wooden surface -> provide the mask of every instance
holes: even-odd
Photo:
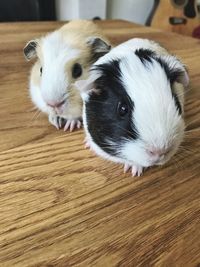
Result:
[[[122,166],[107,162],[95,156],[89,151],[84,149],[82,142],[84,138],[82,130],[71,133],[66,133],[57,130],[48,123],[46,116],[35,112],[28,96],[28,75],[31,64],[26,63],[21,52],[26,41],[59,27],[60,23],[32,23],[0,24],[0,101],[1,105],[0,114],[0,266],[66,266],[91,266],[104,267],[121,266],[125,267],[132,266],[181,267],[200,266],[200,146],[199,135],[200,120],[199,116],[200,108],[200,42],[191,38],[163,32],[149,28],[140,27],[130,23],[121,21],[109,21],[99,23],[114,45],[133,37],[151,38],[161,43],[184,60],[188,67],[191,79],[190,89],[187,93],[185,108],[186,114],[187,134],[181,151],[164,168],[157,167],[146,170],[142,177],[133,178],[129,174],[123,174]]]

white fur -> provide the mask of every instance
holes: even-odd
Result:
[[[50,103],[55,101],[60,102],[66,97],[65,93],[67,88],[70,86],[65,68],[66,63],[72,59],[77,57],[80,52],[76,49],[73,48],[66,44],[66,41],[64,41],[61,32],[57,31],[50,34],[43,39],[41,44],[43,59],[43,70],[41,82],[41,92],[42,96],[45,101]]]
[[[146,67],[133,52],[139,48],[148,48],[154,51],[166,61],[169,66],[175,66],[184,69],[183,65],[174,56],[170,56],[165,49],[152,41],[140,39],[132,39],[120,45],[113,49],[107,54],[98,60],[95,65],[106,63],[114,59],[121,59],[120,68],[122,75],[122,81],[126,89],[128,94],[134,103],[134,110],[132,115],[132,119],[139,132],[139,139],[135,141],[125,140],[120,152],[121,157],[113,157],[101,149],[93,140],[88,130],[85,111],[85,107],[83,110],[83,119],[86,135],[92,149],[99,155],[105,158],[116,162],[145,167],[154,165],[154,163],[146,151],[148,148],[155,147],[158,149],[170,149],[169,153],[161,158],[157,165],[165,163],[176,151],[183,138],[184,130],[184,122],[182,118],[178,113],[177,108],[172,97],[170,84],[166,77],[164,70],[156,60],[153,60],[153,64],[149,63]],[[83,90],[82,93],[83,100],[87,102],[89,98],[89,94],[92,89],[92,83],[89,88],[86,81],[88,91]],[[184,92],[184,87],[181,83],[175,83],[179,91]],[[188,84],[187,74],[185,74],[186,78],[183,82],[184,85]],[[183,98],[179,98],[180,101],[183,106]],[[96,115],[101,117],[101,114]],[[92,80],[91,76],[89,79]]]
[[[148,65],[148,69],[144,66],[138,57],[134,54],[130,54],[124,59],[120,65],[121,71],[123,74],[123,82],[130,98],[134,101],[135,108],[133,114],[133,121],[139,132],[140,138],[144,141],[128,142],[121,153],[127,158],[132,159],[139,164],[143,164],[145,166],[151,165],[148,155],[146,153],[142,153],[147,147],[157,147],[158,149],[167,148],[173,146],[175,141],[176,141],[175,136],[184,130],[183,120],[179,115],[175,104],[172,97],[170,84],[166,77],[165,73],[158,62],[154,61],[152,66],[151,62]],[[135,160],[133,156],[131,151],[134,151],[134,156],[138,153]],[[130,147],[132,148],[130,152]]]
[[[50,115],[56,115],[55,111],[47,105],[47,101],[49,103],[61,102],[68,97],[66,90],[71,86],[68,79],[65,69],[65,64],[72,59],[78,56],[80,52],[66,44],[66,41],[63,40],[63,37],[59,31],[57,31],[47,35],[46,37],[42,38],[39,45],[41,49],[42,55],[41,61],[43,72],[42,70],[42,75],[40,78],[40,85],[36,86],[32,80],[30,80],[30,93],[32,100],[37,107],[42,111]],[[65,103],[62,108],[62,117],[65,117],[65,111],[68,111],[65,106],[68,103]]]
[[[29,85],[30,91],[30,95],[33,102],[42,112],[47,113],[49,112],[48,107],[44,101],[41,94],[40,87],[33,85],[35,84],[30,83],[30,87]]]

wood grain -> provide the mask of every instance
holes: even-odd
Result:
[[[82,143],[84,136],[82,130],[71,133],[56,130],[48,122],[44,115],[35,113],[28,95],[28,77],[31,63],[26,63],[22,54],[22,50],[26,41],[59,27],[62,23],[57,22],[0,24],[0,99],[1,103],[0,122],[0,266],[66,266],[95,266],[99,267],[128,266],[184,267],[199,266],[200,262],[200,145],[199,137],[200,129],[200,42],[191,38],[164,32],[150,28],[141,27],[125,21],[107,21],[99,23],[114,45],[133,37],[151,38],[158,41],[183,59],[189,69],[191,80],[191,85],[186,95],[185,116],[187,127],[187,132],[182,151],[165,166],[152,168],[146,171],[142,177],[133,178],[128,174],[122,174],[122,166],[107,162],[95,156],[89,151],[85,150]]]

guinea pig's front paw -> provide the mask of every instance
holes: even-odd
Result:
[[[85,141],[83,141],[85,149],[91,149],[90,143],[88,139],[87,138],[86,136],[84,140]]]
[[[93,150],[89,140],[86,136],[83,142],[84,144],[84,148],[87,149],[88,149],[96,155],[97,155],[95,151]]]
[[[64,130],[65,131],[67,131],[69,129],[71,133],[75,128],[76,128],[80,129],[82,125],[82,122],[78,119],[73,119],[71,120],[67,119],[65,123]]]
[[[141,176],[143,171],[143,167],[139,165],[136,165],[124,164],[124,173],[128,172],[129,169],[131,169],[131,172],[133,177],[137,175],[137,176]]]
[[[61,127],[61,119],[63,119],[58,116],[54,115],[53,115],[49,115],[49,122],[59,130]]]

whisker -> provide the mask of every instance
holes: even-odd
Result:
[[[38,114],[40,114],[40,110],[36,110],[36,111],[33,115],[31,119],[32,120],[33,120],[38,117]]]
[[[133,133],[123,127],[122,127],[117,124],[114,125],[121,129],[125,131],[127,133],[132,135]]]
[[[35,119],[36,121],[38,119],[41,114],[41,111],[39,111]]]
[[[188,149],[182,148],[180,148],[179,151],[179,153],[182,152],[186,154],[186,155],[190,155],[191,157],[191,154],[194,154],[194,151]]]
[[[186,124],[185,128],[187,132],[187,127],[194,123],[199,123],[199,118],[198,118],[194,120],[189,122],[190,123]]]
[[[38,118],[41,114],[42,112],[40,110],[36,110],[36,111],[29,122],[28,123],[29,127],[30,125],[31,127]]]
[[[177,158],[173,158],[173,164],[174,164],[176,169],[179,171],[180,167],[179,162]],[[177,173],[178,173],[178,172],[177,171]]]
[[[179,148],[185,150],[193,152],[195,152],[194,148],[192,147],[190,147],[185,144],[184,146],[182,145],[179,146]]]

